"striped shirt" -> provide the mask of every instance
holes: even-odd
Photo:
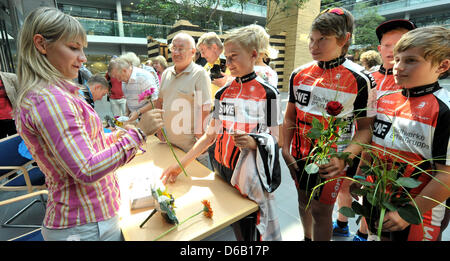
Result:
[[[123,82],[122,87],[123,93],[126,99],[128,108],[131,112],[135,111],[146,105],[147,101],[143,101],[139,102],[138,95],[145,91],[151,88],[155,88],[155,92],[152,96],[152,100],[156,100],[158,98],[159,88],[158,79],[149,72],[143,69],[137,67],[133,67],[132,73],[130,77],[128,82]]]
[[[15,117],[18,132],[25,142],[31,154],[44,174],[47,188],[49,192],[44,222],[44,226],[51,229],[58,229],[67,228],[108,219],[116,215],[119,209],[120,197],[118,182],[114,172],[118,168],[131,160],[144,140],[136,129],[131,130],[115,142],[114,134],[106,135],[103,130],[102,121],[92,107],[86,103],[83,97],[78,96],[78,87],[68,84],[63,87],[50,85],[40,90],[28,93],[21,105]]]

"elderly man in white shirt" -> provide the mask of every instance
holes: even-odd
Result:
[[[111,60],[108,67],[108,74],[122,82],[122,87],[123,93],[126,99],[127,105],[128,114],[132,113],[136,111],[146,105],[147,101],[138,102],[138,95],[145,91],[151,88],[155,88],[155,92],[151,100],[156,100],[158,97],[158,86],[155,82],[154,76],[147,71],[143,69],[136,67],[132,65],[126,60],[120,57],[115,59]]]

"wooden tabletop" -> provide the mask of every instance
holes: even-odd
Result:
[[[201,240],[258,210],[257,204],[241,195],[238,191],[213,172],[195,160],[185,169],[190,177],[185,177],[182,172],[175,183],[166,185],[168,190],[175,198],[175,209],[177,217],[180,222],[204,208],[201,201],[205,199],[210,201],[214,216],[210,219],[201,214],[191,219],[159,240],[166,241],[182,241]],[[166,167],[176,162],[167,144],[161,142],[153,136],[147,140],[146,153],[136,155],[134,159],[117,171],[122,198],[120,213],[120,224],[125,240],[140,241],[152,241],[158,236],[173,226],[165,221],[160,213],[156,213],[141,229],[139,226],[151,212],[153,208],[147,208],[135,210],[130,210],[130,189],[133,189],[132,185],[144,177],[158,178]],[[182,150],[175,149],[180,160],[185,154]]]

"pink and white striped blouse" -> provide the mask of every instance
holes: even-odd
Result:
[[[91,106],[87,104],[83,98],[78,96],[78,87],[70,85],[59,87],[51,84],[45,88],[36,92],[31,92],[26,96],[15,117],[18,132],[25,142],[31,154],[44,174],[49,193],[44,221],[44,226],[51,229],[61,229],[109,219],[117,214],[120,203],[120,196],[118,182],[114,171],[132,159],[143,142],[145,138],[135,129],[129,131],[117,141],[113,138],[115,134],[105,135],[101,120]]]

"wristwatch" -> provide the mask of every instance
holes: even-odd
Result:
[[[139,110],[135,111],[138,113],[138,121],[139,119],[140,121],[142,114]]]

